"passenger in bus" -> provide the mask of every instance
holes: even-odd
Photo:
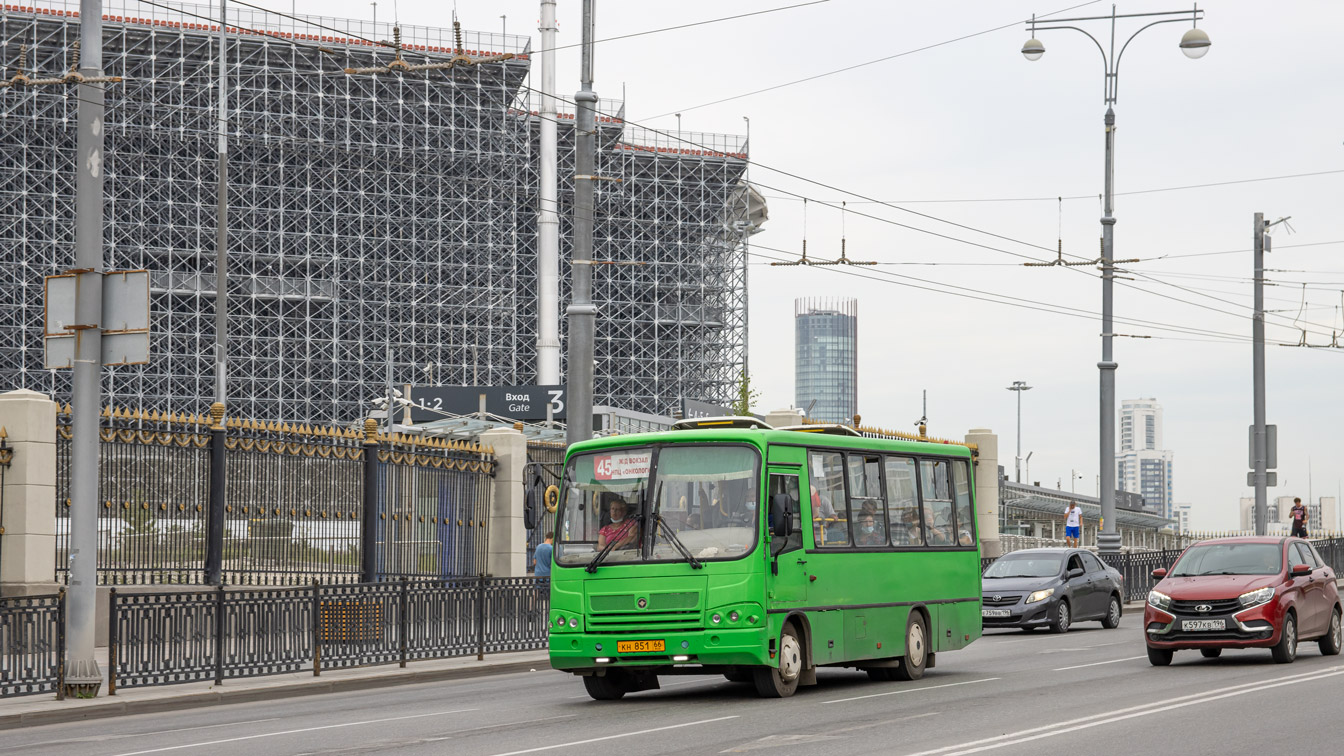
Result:
[[[614,499],[609,504],[610,523],[599,530],[596,547],[600,551],[609,544],[614,543],[613,549],[625,549],[632,548],[637,544],[639,528],[636,521],[628,516],[628,504],[620,499]]]
[[[836,511],[832,505],[828,496],[821,493],[814,485],[810,487],[812,510],[814,525],[814,537],[818,546],[827,545],[836,542],[844,543],[848,541],[847,535],[840,535],[836,534],[837,526]]]
[[[958,539],[958,545],[963,546],[974,546],[974,539],[969,530],[963,529],[959,532]]]
[[[866,504],[864,510],[860,513],[856,524],[855,535],[855,542],[857,546],[881,546],[886,545],[885,535],[878,526],[874,511],[870,511]]]
[[[940,545],[951,545],[953,541],[949,519],[946,513],[942,513],[936,518],[934,523],[929,532],[929,545],[937,546]]]
[[[901,525],[893,533],[893,542],[897,545],[923,545],[923,535],[918,520],[918,515],[915,509],[907,509],[903,512]]]

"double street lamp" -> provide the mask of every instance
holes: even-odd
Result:
[[[1120,544],[1115,515],[1115,463],[1114,454],[1115,432],[1115,401],[1114,374],[1118,366],[1113,357],[1112,347],[1113,285],[1115,260],[1113,241],[1113,183],[1115,114],[1112,106],[1117,101],[1118,71],[1124,52],[1136,36],[1151,27],[1168,23],[1191,23],[1192,27],[1182,36],[1179,47],[1188,58],[1197,59],[1206,54],[1211,44],[1208,35],[1196,27],[1203,14],[1196,5],[1193,10],[1135,14],[1116,14],[1113,6],[1110,16],[1069,18],[1052,20],[1049,26],[1038,25],[1034,19],[1030,22],[1031,36],[1020,52],[1031,62],[1044,56],[1045,46],[1036,36],[1037,31],[1072,30],[1084,34],[1096,45],[1104,60],[1105,143],[1104,194],[1102,224],[1102,252],[1099,261],[1102,272],[1102,358],[1098,365],[1100,376],[1100,498],[1103,529],[1098,536],[1099,552],[1106,554],[1119,553]],[[1130,35],[1116,52],[1116,23],[1118,19],[1141,19],[1156,18]],[[1073,23],[1110,21],[1109,44],[1105,46],[1091,34]]]
[[[1015,460],[1015,482],[1021,483],[1022,452],[1021,439],[1021,396],[1023,392],[1032,388],[1023,381],[1015,381],[1006,389],[1017,393],[1017,450]]]

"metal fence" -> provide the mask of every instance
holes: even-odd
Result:
[[[0,567],[4,564],[3,558],[4,528],[4,483],[6,471],[11,464],[13,456],[13,450],[8,447],[6,430],[0,426]]]
[[[210,417],[108,409],[102,413],[99,469],[98,582],[105,585],[203,584],[210,554],[223,581],[233,585],[285,585],[360,581],[365,548],[374,550],[374,577],[398,575],[425,577],[470,576],[484,573],[495,460],[489,449],[471,443],[430,440],[376,433],[376,426],[362,430],[254,422],[234,418],[218,424]],[[57,415],[57,578],[68,577],[71,423],[68,407]],[[212,506],[222,508],[215,532],[209,525]],[[376,449],[375,464],[368,464],[367,449]],[[224,482],[212,501],[212,483]],[[215,455],[214,444],[223,444],[223,454]],[[364,508],[371,501],[374,510],[368,518]]]
[[[1148,593],[1159,580],[1151,575],[1154,569],[1171,567],[1184,550],[1184,548],[1151,551],[1136,551],[1107,556],[1099,555],[1103,562],[1119,571],[1123,577],[1125,601],[1145,601]],[[1338,577],[1344,578],[1344,538],[1331,538],[1311,541],[1317,551]],[[995,558],[982,558],[982,572],[994,562]]]
[[[63,698],[63,669],[62,654],[65,647],[65,594],[63,590],[59,594],[0,599],[0,697],[55,692],[58,698]]]
[[[524,485],[539,487],[538,499],[551,484],[559,487],[566,450],[566,444],[534,441],[527,444],[528,470]],[[546,533],[555,530],[555,513],[546,511],[544,503],[528,514],[534,518],[533,526],[527,533],[526,563],[528,572],[534,571],[535,548],[544,540]]]
[[[397,663],[404,667],[408,661],[544,648],[547,642],[548,579],[542,578],[482,578],[422,580],[278,588],[214,589],[173,593],[130,593],[112,589],[109,602],[109,696],[121,688],[210,680],[218,684],[228,679],[288,673],[310,669],[316,677],[324,669]]]

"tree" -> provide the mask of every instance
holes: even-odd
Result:
[[[760,398],[760,392],[752,388],[750,376],[744,369],[740,375],[737,390],[737,396],[732,406],[733,413],[737,416],[751,416],[752,405]]]

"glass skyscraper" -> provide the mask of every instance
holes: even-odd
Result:
[[[795,406],[806,410],[809,418],[826,422],[852,422],[857,410],[857,300],[851,298],[833,299],[800,298],[795,301]]]

